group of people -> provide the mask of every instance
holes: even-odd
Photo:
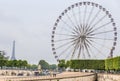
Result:
[[[56,72],[52,72],[51,71],[50,76],[56,77]]]

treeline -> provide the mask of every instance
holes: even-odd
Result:
[[[38,64],[41,65],[41,69],[46,70],[46,69],[50,70],[54,70],[58,67],[57,66],[56,64],[50,64],[44,60],[40,60]]]
[[[4,67],[8,67],[11,68],[9,67],[13,68],[11,67],[23,68],[27,67],[28,64],[26,60],[8,60],[0,59],[0,65],[1,69]]]
[[[12,60],[4,59],[0,59],[0,67],[2,70],[4,66],[4,68],[9,68],[13,69],[17,68],[18,69],[30,69],[34,70],[38,69],[38,65],[34,64],[27,64],[29,63],[25,60]],[[50,69],[53,70],[57,68],[56,64],[51,64],[51,65],[44,60],[40,60],[38,64],[41,65],[41,69],[46,70],[46,69]]]
[[[71,60],[66,62],[65,60],[60,60],[59,65],[58,63],[58,67],[63,68],[67,68],[68,67],[74,69],[87,69],[102,70],[120,70],[120,55],[119,57],[111,58],[103,60]]]
[[[39,62],[37,65],[35,64],[30,64],[25,60],[9,60],[9,59],[8,55],[7,57],[4,51],[0,51],[0,68],[3,69],[3,68],[6,69],[26,69],[37,70],[38,69],[38,64],[39,64],[40,66],[41,64],[41,69],[44,70],[49,69],[53,70],[57,68],[56,64],[50,64],[48,63],[44,60],[40,60]]]

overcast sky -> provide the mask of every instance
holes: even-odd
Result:
[[[16,42],[16,58],[19,59],[28,60],[29,63],[33,64],[33,63],[37,64],[39,60],[43,59],[50,63],[50,64],[55,63],[56,63],[56,60],[55,60],[51,50],[51,34],[52,28],[55,22],[55,21],[62,11],[69,6],[77,2],[83,1],[85,0],[0,0],[0,50],[4,50],[8,56],[11,56],[12,52],[12,43],[14,39]],[[119,33],[120,23],[120,0],[86,0],[88,1],[92,1],[101,5],[107,9],[112,14],[115,21],[117,23],[118,31]],[[118,55],[120,55],[119,50],[120,49],[115,49],[117,50],[115,54]],[[118,39],[118,45],[120,40]],[[119,38],[119,34],[118,37]]]

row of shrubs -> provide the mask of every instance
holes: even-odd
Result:
[[[61,60],[58,65],[60,67],[64,67],[65,68],[69,67],[73,69],[88,69],[103,70],[120,70],[120,56],[118,57],[110,58],[103,60],[72,60],[65,62],[65,60]]]
[[[105,67],[105,61],[103,60],[71,60],[71,62],[70,67],[74,69],[104,69]]]
[[[108,70],[120,70],[120,56],[118,57],[110,58],[105,60],[105,69]]]

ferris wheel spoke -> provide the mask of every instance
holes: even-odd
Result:
[[[89,27],[87,27],[84,33],[86,34],[86,36],[93,32],[93,27],[92,29],[89,25]]]
[[[87,5],[85,5],[84,15],[83,20],[83,26],[85,26],[86,22],[85,24],[86,17]]]
[[[79,26],[78,22],[73,9],[72,8],[72,12],[76,25]],[[75,27],[76,27],[76,26],[75,25]]]
[[[76,26],[72,20],[66,12],[66,15],[69,20],[73,26],[73,27],[77,27]]]
[[[82,26],[80,30],[81,30],[81,34],[85,33],[84,32],[84,27]]]
[[[82,34],[82,30],[80,30],[84,27],[81,26],[83,25],[79,26],[78,30],[80,34]]]
[[[87,36],[87,33],[91,31],[93,29],[89,27],[91,26],[87,26],[86,24],[86,28],[85,33]]]
[[[86,43],[90,45],[92,45],[91,41],[92,42],[93,41],[89,39],[85,39]]]
[[[76,44],[75,47],[76,50],[79,49],[79,46],[81,50],[82,44],[81,39],[80,41],[78,37],[78,39],[75,44]],[[80,56],[80,53],[78,53],[78,60]]]
[[[81,45],[79,45],[79,47],[78,58],[79,60],[81,53]]]
[[[62,28],[61,29],[69,33],[72,33],[72,30],[68,29],[64,27]]]
[[[96,52],[97,50],[99,55],[98,56],[100,55],[106,57],[102,51],[97,48],[98,47],[93,46],[96,50]]]
[[[81,40],[77,40],[79,41],[76,43],[79,50],[78,53],[78,60],[80,58],[82,47],[83,45]],[[80,36],[79,38],[81,38]]]
[[[65,59],[69,58],[68,57],[72,59],[71,55],[72,56],[71,50],[69,50],[68,55],[67,53]],[[71,49],[74,49],[73,45]]]
[[[76,43],[73,49],[72,56],[71,58],[74,58],[77,47],[77,45]]]
[[[79,28],[79,25],[77,28],[76,26],[74,30],[73,28],[73,33],[77,32],[75,33],[79,34],[79,30],[78,32]]]
[[[89,55],[93,55],[91,56],[96,58],[95,54],[96,55],[93,51],[92,48],[89,48],[89,51],[92,53]]]
[[[95,35],[107,33],[112,32],[115,30],[110,30],[108,31],[101,32],[90,34],[88,35],[90,36],[94,36]]]
[[[84,47],[85,47],[88,54],[89,59],[91,57],[90,53],[88,49],[90,49],[90,46],[92,46],[92,42],[94,41],[86,39],[84,43]]]
[[[65,57],[66,60],[69,56],[70,58],[70,51]]]
[[[67,45],[72,43],[78,39],[75,39],[71,41],[63,44],[56,48],[57,49],[61,48]]]
[[[104,45],[106,44],[101,44],[97,42],[94,41],[92,42],[98,45],[103,47],[103,45],[106,49],[110,49],[111,48]]]
[[[95,23],[92,27],[94,27],[102,21],[107,15],[105,15]]]
[[[93,31],[95,31],[104,27],[110,24],[111,23],[113,22],[109,22],[107,23],[106,23],[94,29]]]
[[[66,55],[65,59],[66,59],[69,57],[72,59],[74,58],[75,55],[75,53],[77,49],[76,49],[75,43],[74,42],[72,48],[71,48],[73,50],[71,54],[71,50],[69,50],[68,54]],[[76,49],[76,50],[75,49]]]
[[[84,59],[86,56],[84,52],[84,47],[82,45],[83,57]]]
[[[100,29],[110,24],[111,23],[113,22],[110,22],[106,23],[94,29],[93,28],[92,26],[91,29],[90,28],[87,34],[88,36],[91,32],[92,33],[98,30],[99,29]]]
[[[86,22],[88,23],[85,25],[88,25],[90,19],[94,9],[94,6],[92,6],[92,8],[90,12]]]
[[[65,43],[56,48],[56,50],[61,48],[67,45],[73,43],[71,41],[66,43]]]
[[[80,23],[79,22],[80,25],[78,26],[82,25],[81,18],[81,11],[80,6],[78,7],[79,13],[78,11],[79,15],[79,21]]]
[[[72,27],[70,27],[72,26],[68,24],[68,23],[61,19],[62,22],[72,30],[74,30],[77,34],[78,32]]]
[[[74,37],[72,36],[76,36],[76,35],[64,34],[55,33],[55,35],[67,36]]]
[[[75,44],[71,44],[68,46],[59,54],[58,55],[60,58],[64,53],[65,55],[65,51],[66,52]]]
[[[98,54],[101,53],[99,54],[105,56],[104,53],[101,52],[96,46],[92,45],[91,46],[96,49],[97,52],[98,50]]]
[[[91,26],[93,22],[94,22],[101,11],[102,10],[99,10],[90,22],[89,25],[90,26]]]
[[[93,37],[88,37],[86,38],[94,39],[105,40],[112,40],[113,42],[114,39],[107,38],[103,38]]]
[[[71,27],[69,24],[67,24],[67,22],[66,22],[61,19],[64,24],[67,25],[68,27],[70,27],[72,32],[69,33],[74,33],[74,32],[76,33],[79,34],[79,32],[77,30],[79,29],[76,26]],[[73,28],[73,27],[75,27]],[[75,29],[74,29],[75,28]]]
[[[56,40],[53,42],[59,42],[66,41],[74,39],[75,38],[69,38],[65,39]]]
[[[84,41],[84,45],[88,54],[89,59],[91,56],[88,49],[89,49],[89,45],[85,42]]]
[[[88,50],[89,51],[89,55],[87,55],[91,57],[91,54],[96,54],[92,50],[93,50],[92,47],[94,45],[91,42],[93,42],[93,40],[88,40],[88,39],[85,40],[86,41],[86,45],[88,47],[89,50]],[[90,54],[91,51],[91,54]],[[90,42],[90,41],[92,41]]]

